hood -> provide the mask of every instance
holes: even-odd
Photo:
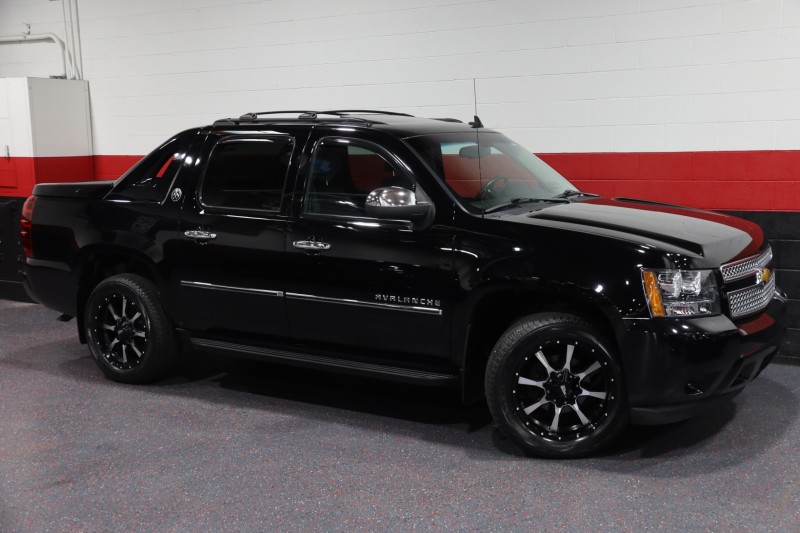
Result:
[[[763,233],[758,225],[729,215],[644,201],[620,198],[614,199],[597,198],[590,200],[553,205],[531,213],[510,215],[514,221],[598,234],[613,238],[621,238],[662,248],[673,248],[677,252],[704,258],[715,266],[740,258],[756,254],[764,244]]]

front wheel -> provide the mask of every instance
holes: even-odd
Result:
[[[148,280],[138,275],[124,274],[107,278],[97,285],[90,295],[86,305],[84,318],[87,342],[92,356],[105,375],[113,380],[128,383],[143,383],[161,378],[168,372],[177,359],[177,347],[172,327],[161,304],[156,286]]]
[[[491,353],[487,367],[485,386],[488,406],[499,428],[528,453],[548,457],[577,457],[593,453],[608,444],[621,433],[628,423],[629,416],[622,371],[607,341],[586,321],[576,316],[562,313],[543,313],[530,316],[516,323],[501,336]]]

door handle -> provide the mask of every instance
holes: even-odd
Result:
[[[294,241],[292,245],[296,248],[316,252],[325,251],[330,249],[331,245],[327,243],[319,241],[304,240],[302,241]]]
[[[183,233],[188,238],[199,242],[202,244],[209,240],[217,239],[217,235],[215,233],[202,230],[188,230]]]

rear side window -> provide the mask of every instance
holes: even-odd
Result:
[[[240,209],[276,211],[280,210],[284,187],[294,145],[293,138],[281,137],[224,140],[217,144],[210,157],[201,186],[200,201],[204,206]]]
[[[113,200],[122,200],[159,203],[163,201],[173,182],[185,157],[190,142],[195,136],[191,134],[182,134],[168,141],[148,155],[122,177],[107,198]]]

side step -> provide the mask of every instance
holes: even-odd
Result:
[[[440,373],[347,360],[334,357],[299,352],[237,344],[221,341],[191,337],[190,342],[192,347],[198,351],[221,353],[290,365],[306,367],[389,380],[394,381],[429,386],[443,386],[458,383],[458,376],[453,374]]]

